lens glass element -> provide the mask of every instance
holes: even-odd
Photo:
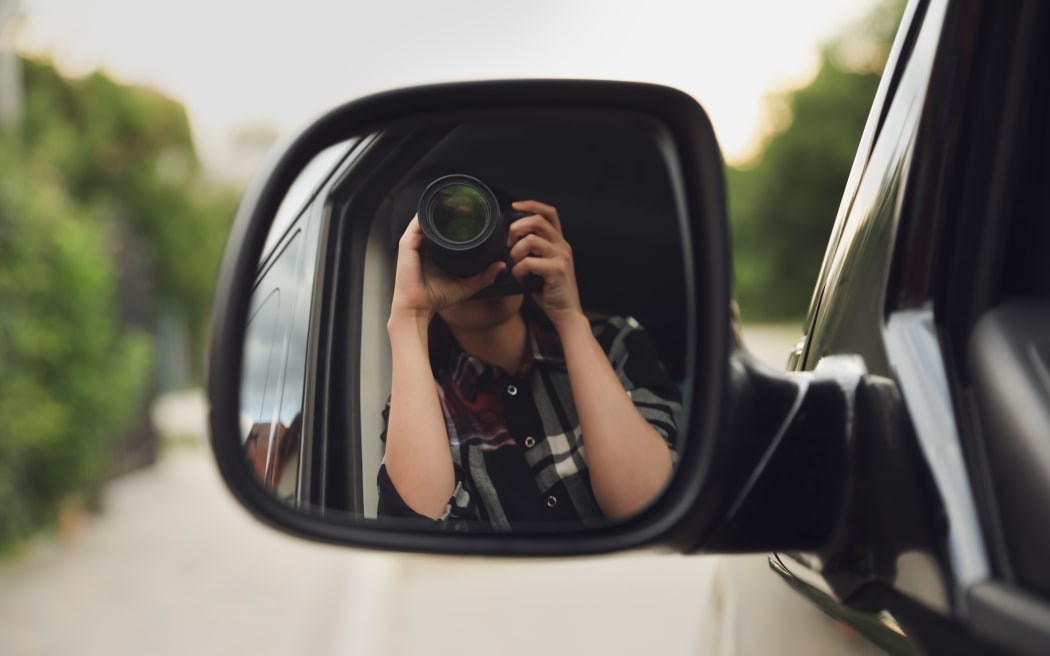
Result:
[[[430,208],[434,226],[442,238],[454,243],[466,243],[478,237],[491,219],[491,210],[481,190],[471,185],[457,183],[448,185],[437,192],[431,202]]]

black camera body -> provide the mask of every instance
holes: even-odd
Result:
[[[418,212],[420,226],[427,243],[427,252],[435,264],[443,270],[456,277],[468,277],[482,272],[495,262],[502,260],[508,264],[492,285],[480,291],[472,298],[480,298],[529,292],[538,292],[542,287],[542,278],[532,275],[528,276],[523,284],[519,284],[510,273],[511,263],[507,243],[510,223],[531,213],[501,209],[495,193],[478,179],[467,175],[455,174],[439,177],[426,187],[420,198]]]

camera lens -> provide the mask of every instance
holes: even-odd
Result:
[[[434,196],[431,202],[430,212],[435,228],[441,237],[453,243],[467,243],[481,235],[494,213],[483,194],[476,186],[456,183],[441,188]]]
[[[431,182],[425,189],[419,200],[419,224],[428,245],[427,252],[437,266],[453,276],[466,277],[479,273],[492,263],[504,257],[507,247],[507,223],[501,213],[498,200],[490,188],[476,178],[466,175],[454,174],[441,177]]]

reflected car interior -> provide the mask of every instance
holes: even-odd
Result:
[[[331,516],[376,518],[376,476],[382,456],[382,411],[390,390],[390,353],[386,331],[397,242],[428,182],[444,174],[465,173],[482,179],[506,201],[533,199],[557,206],[573,250],[580,293],[587,312],[596,315],[632,315],[648,329],[669,374],[684,387],[687,337],[686,228],[670,152],[659,125],[632,115],[560,112],[556,118],[512,117],[393,130],[349,141],[341,160],[325,174],[313,179],[312,194],[297,191],[302,207],[285,205],[262,258],[249,314],[241,398],[242,440],[249,465],[266,488],[289,504]]]

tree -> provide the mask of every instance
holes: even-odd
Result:
[[[0,132],[0,340],[0,548],[52,521],[65,498],[90,497],[110,474],[134,421],[145,426],[153,383],[155,304],[177,306],[189,319],[193,333],[194,364],[201,359],[206,316],[221,249],[237,199],[232,191],[210,187],[201,173],[184,108],[154,91],[119,84],[100,72],[78,79],[66,79],[48,62],[23,59],[24,107],[20,119]]]
[[[116,314],[116,276],[103,232],[85,209],[76,205],[51,173],[15,160],[20,149],[10,133],[0,137],[0,308],[0,474],[0,548],[54,518],[61,500],[76,493],[89,494],[107,475],[112,444],[141,403],[152,360],[152,341],[147,334],[122,327]]]
[[[124,237],[116,249],[139,249],[138,258],[146,264],[155,300],[165,306],[177,308],[187,316],[191,329],[193,366],[201,361],[212,289],[225,236],[237,202],[236,192],[207,183],[193,144],[189,123],[183,106],[152,90],[119,84],[100,71],[79,79],[66,79],[47,61],[28,59],[24,61],[26,88],[26,109],[20,130],[28,156],[55,169],[74,202],[97,209],[98,220],[120,226],[109,232],[115,238]]]
[[[867,19],[822,50],[818,73],[808,85],[771,99],[771,107],[787,115],[783,128],[768,137],[763,149],[754,160],[727,172],[734,242],[737,294],[745,320],[798,320],[808,303],[857,147],[903,7],[899,0],[891,0],[880,5]]]

